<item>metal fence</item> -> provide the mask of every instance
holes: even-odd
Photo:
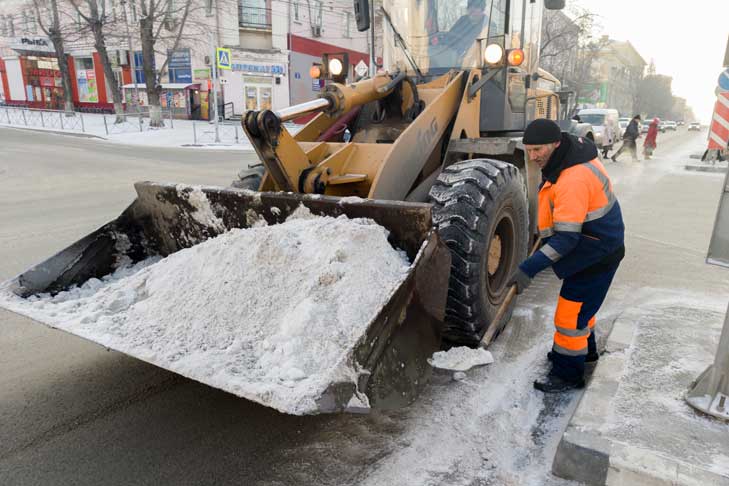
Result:
[[[141,132],[149,129],[150,114],[148,110],[142,110],[138,112],[129,112],[121,115],[109,114],[100,114],[92,115],[79,112],[68,112],[60,110],[45,110],[5,106],[0,108],[0,124],[5,124],[13,126],[41,128],[52,130],[70,131],[98,135],[108,135],[124,133]],[[171,110],[162,110],[162,116],[166,128],[174,128],[174,120]]]
[[[247,139],[241,128],[239,123],[219,123],[218,130],[219,138],[219,142],[216,141],[215,132],[215,127],[214,123],[203,121],[193,121],[193,139],[195,145],[220,143],[223,144],[237,144],[243,142],[247,143]]]

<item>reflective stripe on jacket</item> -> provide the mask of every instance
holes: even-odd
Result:
[[[520,266],[524,272],[533,277],[538,272],[551,265],[558,277],[564,278],[586,269],[604,260],[623,248],[624,240],[624,228],[620,206],[613,192],[612,184],[603,165],[597,158],[567,167],[560,172],[556,182],[545,181],[539,192],[538,221],[539,233],[545,243],[542,248]]]

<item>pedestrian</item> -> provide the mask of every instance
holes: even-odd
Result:
[[[619,155],[627,148],[631,153],[633,161],[638,161],[637,152],[637,144],[636,140],[640,137],[640,123],[641,119],[640,115],[636,115],[630,122],[623,136],[623,143],[619,150],[611,157],[612,162],[616,162]]]
[[[599,161],[597,148],[590,140],[563,133],[557,124],[550,120],[538,119],[529,124],[524,134],[523,142],[529,158],[541,168],[542,182],[538,197],[538,226],[543,245],[535,253],[520,264],[509,280],[509,285],[516,285],[518,293],[522,293],[538,273],[551,266],[557,277],[563,280],[556,308],[554,320],[556,328],[552,350],[548,355],[552,368],[546,377],[534,382],[534,388],[547,393],[556,393],[583,387],[586,363],[592,367],[599,358],[594,334],[595,316],[602,304],[624,254],[624,226],[620,206],[613,192],[612,184],[604,167]]]
[[[656,117],[651,121],[644,143],[644,156],[646,160],[651,158],[652,155],[657,146],[657,140],[658,128],[660,121],[660,119]]]

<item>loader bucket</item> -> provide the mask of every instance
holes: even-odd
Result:
[[[153,256],[164,257],[235,228],[246,228],[263,218],[268,225],[280,224],[302,204],[314,214],[333,217],[344,215],[350,218],[370,218],[388,230],[390,244],[406,253],[411,264],[404,279],[381,309],[373,309],[373,318],[353,348],[347,352],[347,359],[365,371],[355,380],[330,382],[321,392],[311,410],[293,412],[273,405],[267,396],[241,392],[241,384],[212,380],[205,373],[194,370],[180,371],[154,353],[134,353],[99,339],[90,340],[195,380],[288,413],[366,412],[371,408],[397,408],[411,403],[427,381],[431,370],[427,360],[439,347],[446,302],[451,254],[432,228],[430,206],[425,204],[363,200],[284,193],[261,193],[229,188],[187,186],[146,182],[135,183],[137,198],[119,217],[48,259],[0,286],[0,307],[34,317],[8,302],[27,302],[29,297],[38,294],[54,294],[114,272],[120,266],[141,261]],[[198,202],[202,192],[206,198],[212,215],[202,214]],[[75,333],[52,322],[40,321],[49,326]],[[241,332],[245,332],[245,323],[241,323]]]

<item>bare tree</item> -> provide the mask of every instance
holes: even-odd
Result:
[[[68,116],[73,116],[74,112],[71,84],[71,80],[68,63],[65,50],[64,39],[68,36],[69,32],[63,30],[57,0],[33,0],[33,4],[37,23],[45,35],[51,40],[56,54],[58,64],[61,75],[62,86],[64,93],[64,108]]]
[[[157,127],[164,126],[161,114],[160,100],[161,86],[160,75],[166,70],[169,59],[168,55],[160,68],[155,70],[155,51],[158,41],[171,51],[175,51],[178,47],[191,11],[193,7],[193,0],[178,0],[178,6],[174,0],[133,0],[135,7],[140,14],[138,21],[142,50],[142,61],[149,107],[150,111],[150,126]]]
[[[594,39],[593,34],[597,29],[597,16],[589,11],[577,5],[573,5],[567,15],[562,11],[545,10],[542,25],[542,40],[540,52],[540,66],[558,78],[564,87],[575,91],[574,101],[584,95],[595,81],[593,63],[607,43],[607,38]],[[571,112],[575,108],[571,106],[567,112]]]
[[[79,17],[85,22],[93,36],[94,42],[94,46],[99,55],[106,80],[111,91],[116,119],[115,123],[122,123],[125,119],[121,88],[115,77],[107,46],[105,31],[108,24],[113,23],[111,17],[107,15],[107,2],[104,0],[69,0]]]

